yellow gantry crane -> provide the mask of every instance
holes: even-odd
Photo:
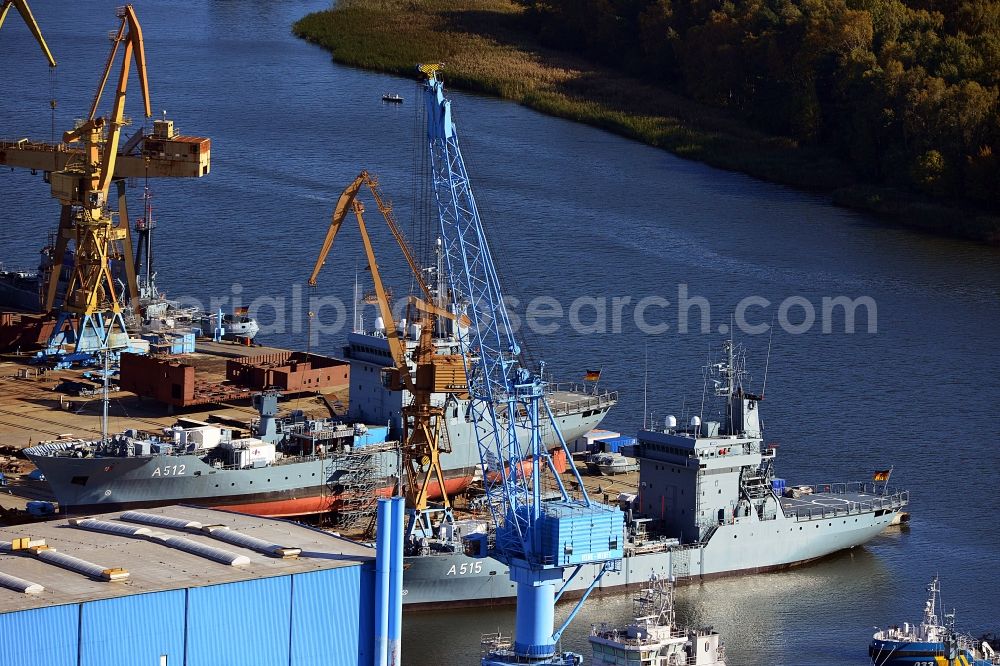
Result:
[[[0,4],[0,28],[2,26],[9,10],[12,6],[16,8],[39,45],[48,61],[50,67],[56,67],[56,62],[43,37],[40,29],[36,21],[26,0],[3,0]]]
[[[70,342],[77,353],[124,346],[128,342],[123,320],[123,296],[112,277],[110,261],[117,258],[123,261],[127,293],[137,308],[139,295],[125,192],[125,178],[177,177],[203,177],[210,172],[210,139],[202,137],[176,135],[172,121],[165,118],[152,121],[152,134],[138,131],[120,147],[121,128],[129,122],[123,112],[129,75],[134,61],[143,99],[145,117],[152,117],[142,29],[131,4],[115,10],[121,24],[111,35],[112,46],[85,121],[73,130],[64,134],[60,143],[45,143],[26,139],[0,140],[0,165],[42,171],[62,209],[47,287],[43,296],[43,310],[59,309],[56,332],[49,348],[63,348]],[[121,67],[113,88],[114,97],[109,114],[99,117],[96,112],[121,51]],[[11,4],[18,8],[48,55],[48,50],[24,0],[3,0],[0,24]],[[65,255],[72,243],[75,262],[67,278],[65,298],[56,304]],[[111,183],[117,186],[117,212],[108,208]]]
[[[457,319],[454,313],[434,303],[434,295],[392,215],[392,210],[379,191],[377,180],[365,170],[340,195],[318,258],[308,282],[310,286],[316,286],[319,273],[348,214],[353,210],[359,228],[374,286],[380,314],[384,322],[386,337],[394,365],[383,369],[384,382],[392,390],[407,390],[413,399],[403,406],[402,452],[406,479],[405,495],[411,514],[409,533],[418,527],[428,533],[432,528],[432,511],[444,512],[444,520],[452,520],[451,507],[440,459],[441,453],[450,450],[443,432],[444,407],[432,405],[433,393],[466,393],[467,387],[461,355],[435,353],[433,334],[437,318]],[[420,333],[413,355],[415,370],[411,373],[404,334],[397,327],[387,293],[379,272],[372,243],[363,217],[364,207],[357,197],[362,186],[367,186],[416,279],[424,298],[410,296],[409,303],[419,313]],[[429,502],[436,485],[439,489],[442,507],[432,509]],[[467,318],[461,317],[459,323],[468,325]]]
[[[122,300],[111,272],[111,260],[127,257],[124,264],[132,297],[138,299],[133,263],[131,259],[131,240],[123,186],[119,187],[118,225],[108,207],[108,197],[117,159],[121,128],[124,123],[124,103],[131,65],[134,57],[147,118],[151,116],[142,32],[132,6],[126,5],[117,11],[121,22],[87,120],[75,129],[64,134],[64,143],[82,142],[82,159],[69,160],[62,169],[52,172],[49,177],[52,193],[61,203],[60,222],[44,306],[47,311],[54,307],[64,257],[71,241],[74,245],[74,264],[66,286],[65,299],[60,308],[53,342],[57,345],[72,343],[76,353],[121,348],[129,343],[124,321]],[[124,43],[124,53],[111,110],[107,117],[96,117],[96,110],[119,48]]]
[[[124,102],[131,64],[134,59],[143,98],[145,117],[151,114],[142,30],[131,4],[115,10],[121,24],[111,35],[112,46],[84,123],[62,137],[61,143],[47,143],[26,139],[0,140],[0,164],[43,172],[62,208],[51,270],[42,303],[44,311],[54,310],[66,250],[73,241],[76,257],[62,308],[68,315],[60,319],[81,319],[74,325],[82,335],[62,336],[64,341],[74,341],[78,352],[94,346],[105,347],[108,324],[99,322],[94,330],[103,333],[95,343],[89,324],[98,311],[104,311],[116,329],[122,304],[107,263],[110,258],[123,258],[128,296],[137,307],[139,295],[125,192],[125,178],[200,177],[209,174],[211,145],[209,138],[175,134],[173,122],[165,118],[152,121],[152,134],[137,130],[123,146],[119,146],[122,126],[126,124]],[[3,0],[0,25],[11,5],[18,9],[49,59],[50,65],[55,63],[24,0]],[[98,118],[97,110],[120,51],[124,51],[110,114]],[[107,226],[112,213],[106,210],[111,182],[117,186],[117,225]],[[147,226],[137,226],[141,234],[148,234]]]

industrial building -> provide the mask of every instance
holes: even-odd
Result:
[[[389,543],[393,529],[385,529],[387,543],[377,550],[299,523],[189,506],[172,506],[131,512],[121,512],[0,529],[0,666],[34,663],[49,666],[215,666],[344,665],[375,666],[386,663],[389,650],[398,655],[399,619],[401,615],[401,538]],[[380,527],[402,526],[402,500],[382,500],[379,507]],[[399,562],[398,576],[389,575]]]
[[[347,385],[349,381],[349,363],[340,359],[309,353],[285,351],[228,360],[226,367],[226,378],[235,384],[258,390],[273,388],[289,393],[315,391]]]

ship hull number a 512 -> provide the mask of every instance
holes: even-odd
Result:
[[[151,476],[153,477],[170,476],[180,476],[186,474],[186,465],[182,464],[174,465],[159,466],[155,468]]]

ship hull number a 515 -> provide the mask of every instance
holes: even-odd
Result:
[[[446,573],[446,576],[457,576],[472,574],[478,574],[482,572],[482,562],[473,562],[471,563],[463,563],[459,565],[453,564]]]

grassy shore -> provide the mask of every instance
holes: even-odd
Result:
[[[413,77],[417,62],[444,62],[448,86],[502,97],[551,115],[596,126],[713,166],[796,187],[837,194],[838,203],[873,212],[889,220],[937,232],[995,243],[1000,242],[1000,219],[911,200],[910,195],[858,185],[849,166],[814,147],[802,146],[791,138],[763,134],[722,110],[712,108],[569,54],[542,48],[522,24],[522,10],[509,0],[340,0],[334,9],[308,15],[293,25],[295,35],[327,48],[338,63]]]

